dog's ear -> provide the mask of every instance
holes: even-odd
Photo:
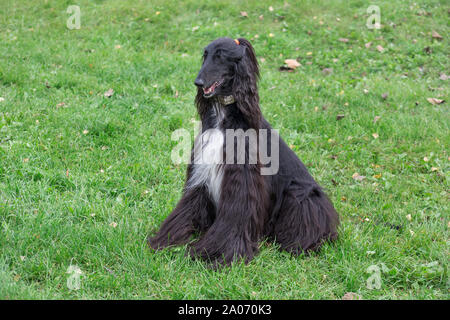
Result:
[[[243,59],[250,68],[250,70],[256,77],[257,80],[259,77],[259,68],[254,49],[250,42],[246,39],[242,38],[237,39],[237,40],[239,44],[243,49]]]
[[[241,112],[246,118],[249,124],[252,128],[259,129],[259,126],[261,118],[261,112],[259,106],[259,99],[257,87],[257,82],[259,78],[259,69],[254,50],[249,41],[243,38],[239,38],[236,42],[242,49],[242,57],[236,64],[235,75],[233,85],[233,93],[237,102],[237,106]]]

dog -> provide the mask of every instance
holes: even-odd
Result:
[[[247,39],[219,38],[208,45],[204,50],[202,65],[195,82],[197,93],[195,102],[201,122],[201,130],[194,143],[182,197],[175,208],[162,224],[158,232],[147,240],[150,247],[157,250],[170,246],[189,243],[189,254],[195,258],[200,258],[218,265],[228,265],[237,260],[244,260],[247,264],[258,251],[259,244],[264,238],[277,243],[280,248],[296,255],[318,250],[324,242],[337,239],[338,215],[328,197],[297,156],[275,132],[264,118],[260,110],[257,83],[259,79],[259,68],[253,47]],[[232,150],[237,148],[237,142],[226,134],[230,130],[259,133],[266,131],[270,137],[252,144],[248,136],[244,136],[245,156],[238,152],[231,157],[232,163],[215,161],[226,158]],[[264,163],[259,152],[263,148],[278,158],[277,171],[271,174],[261,174],[272,164]],[[209,161],[197,161],[196,153],[199,149]],[[256,151],[256,161],[250,161]],[[199,236],[196,240],[190,240],[193,235]]]

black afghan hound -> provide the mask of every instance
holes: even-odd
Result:
[[[194,257],[199,257],[216,264],[229,264],[234,260],[243,258],[248,263],[258,251],[258,242],[264,238],[276,241],[281,248],[295,254],[318,249],[324,241],[337,239],[338,215],[329,199],[296,155],[278,135],[272,136],[275,131],[263,117],[260,109],[257,82],[259,75],[258,65],[253,48],[247,39],[218,38],[204,49],[203,63],[195,82],[198,90],[195,102],[200,116],[202,128],[194,143],[183,195],[173,212],[168,216],[155,236],[148,238],[150,247],[156,249],[187,243],[194,233],[200,235],[198,239],[190,243],[190,254]],[[231,130],[245,132],[270,132],[270,137],[264,141],[260,139],[252,144],[249,135],[244,136],[245,155],[242,162],[242,155],[234,151],[238,146],[233,136],[231,141],[227,133]],[[207,162],[197,161],[196,150],[202,151],[210,160],[227,158],[226,162]],[[260,149],[266,149],[271,155],[271,163],[261,161]],[[262,171],[275,163],[275,157],[278,162],[274,173],[263,174]],[[252,150],[259,151],[255,161],[251,161]],[[232,154],[230,163],[228,154]]]

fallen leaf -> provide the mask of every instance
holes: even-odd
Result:
[[[344,118],[346,116],[343,114],[339,114],[336,116],[336,120],[338,120],[338,121]]]
[[[427,101],[433,105],[441,104],[441,103],[445,102],[445,100],[434,98],[427,98]]]
[[[112,221],[109,225],[114,228],[118,227],[117,226],[117,223],[113,222]]]
[[[382,117],[378,116],[375,116],[373,122],[374,123],[375,123]]]
[[[439,79],[442,80],[448,80],[449,78],[450,77],[445,74],[444,73],[440,74],[440,75]]]
[[[270,6],[269,9],[269,11],[273,12],[274,10],[272,6]]]
[[[29,158],[24,158],[23,161],[25,163],[29,162]]]
[[[423,159],[426,163],[427,161],[428,163],[429,159],[428,157],[424,157]]]
[[[263,14],[262,16],[261,14],[259,17],[259,20],[263,20],[264,18]]]
[[[359,175],[359,173],[355,172],[352,176],[352,177],[354,180],[361,181],[365,179],[367,177]]]
[[[121,49],[121,45],[115,45],[115,49]]]
[[[63,106],[66,104],[63,102],[59,103],[55,106],[58,108]]]
[[[292,69],[296,69],[298,67],[302,65],[296,60],[294,59],[286,59],[284,62],[286,63],[288,67]]]
[[[373,133],[372,135],[374,139],[377,139],[379,137],[378,133]]]
[[[384,49],[381,45],[377,45],[376,48],[381,54],[384,50]]]
[[[333,73],[333,68],[324,68],[322,71],[323,74],[325,75],[329,75]]]
[[[433,30],[432,33],[432,38],[440,40],[444,39],[443,38],[440,34]]]
[[[412,218],[411,214],[407,214],[409,215],[406,215],[406,219],[409,221],[413,220],[412,219]]]
[[[241,16],[245,17],[249,17],[248,16],[247,12],[243,11],[240,12]]]
[[[193,32],[199,29],[201,27],[197,26],[194,26],[192,29]]]
[[[0,102],[6,101],[5,100],[5,98],[1,97],[0,98]]]
[[[372,44],[372,42],[369,42],[365,44],[366,49],[367,48],[370,48]]]
[[[273,33],[269,33],[269,37],[274,37],[274,34]]]
[[[346,292],[342,298],[342,300],[362,300],[362,297],[358,294],[351,292],[347,292],[347,294]]]
[[[114,90],[111,88],[105,92],[104,95],[104,96],[108,98],[112,96],[114,94]]]
[[[349,40],[348,38],[339,38],[338,41],[346,43],[350,41]]]
[[[83,134],[85,135],[89,133],[89,131],[87,130],[83,130]]]
[[[432,167],[431,170],[433,172],[440,170],[436,167]]]
[[[383,93],[381,96],[383,100],[386,100],[388,96],[388,94],[387,93]]]

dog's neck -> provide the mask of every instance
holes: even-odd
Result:
[[[222,106],[226,106],[234,103],[235,101],[235,99],[233,95],[230,95],[226,96],[218,96],[216,97],[216,101]]]

